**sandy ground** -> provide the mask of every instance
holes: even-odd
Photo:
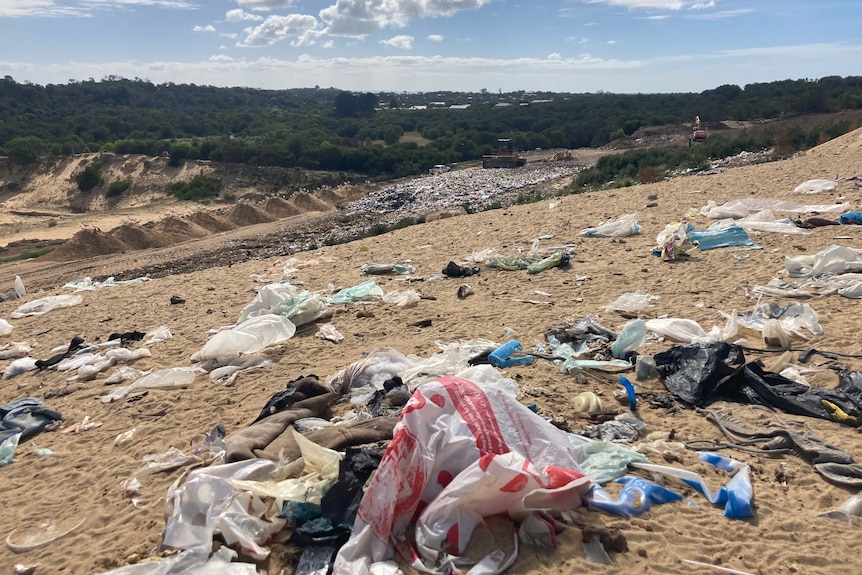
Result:
[[[415,306],[401,308],[380,301],[333,306],[331,323],[346,337],[338,344],[314,336],[314,327],[261,352],[273,365],[240,374],[231,385],[214,384],[206,374],[196,374],[193,384],[181,389],[151,389],[136,398],[104,403],[99,398],[114,389],[104,383],[116,366],[88,381],[67,381],[75,372],[32,371],[1,381],[5,401],[35,396],[62,414],[63,428],[88,418],[102,425],[79,433],[42,432],[19,445],[14,462],[0,469],[0,499],[5,533],[14,543],[51,525],[57,532],[86,520],[68,536],[22,554],[0,547],[0,565],[39,564],[35,573],[98,573],[155,555],[165,523],[165,497],[169,486],[184,473],[179,469],[145,476],[134,504],[120,485],[143,465],[143,457],[176,448],[188,454],[216,424],[223,424],[229,437],[249,426],[269,398],[299,375],[315,374],[323,379],[385,347],[426,358],[438,351],[437,343],[482,338],[501,343],[515,336],[528,350],[544,340],[547,327],[588,317],[617,333],[630,318],[605,308],[622,294],[638,291],[659,297],[638,314],[644,320],[664,316],[693,319],[706,329],[726,323],[720,312],[752,310],[758,300],[742,287],[781,277],[786,255],[814,254],[832,244],[862,248],[862,230],[854,226],[814,228],[810,234],[751,233],[761,250],[694,250],[688,259],[667,263],[652,254],[659,231],[707,203],[754,197],[824,205],[842,201],[861,208],[860,190],[850,180],[862,165],[862,131],[858,130],[789,160],[731,169],[719,174],[678,178],[654,184],[574,196],[436,221],[354,242],[295,255],[308,266],[294,272],[292,284],[315,293],[355,285],[369,278],[359,270],[367,262],[411,264],[421,278],[440,273],[450,260],[463,264],[474,251],[528,249],[536,237],[543,246],[570,246],[571,266],[534,274],[483,267],[480,274],[466,278],[406,284],[401,276],[376,276],[384,292],[411,287],[423,296]],[[855,493],[826,481],[805,460],[727,449],[722,454],[750,465],[755,517],[733,521],[690,489],[673,485],[691,499],[655,506],[638,517],[628,519],[582,508],[585,524],[620,531],[629,550],[611,553],[614,566],[586,562],[580,527],[567,527],[553,550],[522,547],[511,573],[714,574],[713,569],[683,564],[691,560],[757,574],[862,572],[862,559],[856,551],[860,526],[818,517]],[[234,324],[265,278],[278,282],[287,257],[256,260],[143,282],[79,292],[81,304],[15,320],[11,315],[21,304],[47,296],[76,294],[64,282],[164,261],[173,250],[209,249],[222,239],[213,235],[190,244],[67,263],[12,262],[2,265],[0,291],[12,291],[16,274],[27,284],[46,288],[0,304],[0,315],[15,327],[2,343],[28,342],[33,358],[47,359],[78,335],[88,344],[107,340],[111,333],[169,327],[173,338],[147,346],[152,354],[130,365],[144,371],[191,365],[191,356],[205,345],[211,329]],[[573,399],[584,390],[596,392],[611,415],[629,411],[614,395],[621,388],[615,376],[596,374],[583,379],[563,373],[548,360],[504,370],[523,393],[520,401],[578,434],[594,422],[574,410]],[[647,442],[647,435],[673,432],[674,441],[723,440],[716,427],[684,403],[658,408],[644,399],[668,392],[656,377],[637,382],[643,433],[629,448]],[[817,311],[824,334],[793,345],[853,355],[862,353],[858,327],[860,301],[833,295],[806,301]],[[856,428],[830,420],[754,410],[730,403],[735,415],[760,422],[790,421],[857,457],[862,457],[862,441]],[[581,237],[582,229],[635,212],[642,233],[619,239]],[[728,476],[699,461],[697,451],[683,448],[669,464],[701,474],[712,487],[724,484]],[[830,367],[862,368],[859,359],[814,357],[812,383],[833,386],[838,379]],[[268,573],[293,572],[299,548],[274,542],[269,558],[257,564]],[[804,196],[793,192],[796,185],[813,178],[839,179],[836,191]],[[678,343],[650,337],[637,351],[653,355]],[[738,336],[754,347],[763,346],[758,332],[741,330]],[[457,289],[466,282],[474,293],[460,300]],[[776,353],[749,353],[746,358],[772,360]],[[713,221],[693,214],[692,222],[703,228]],[[131,441],[117,442],[117,436],[135,429]],[[54,454],[42,458],[33,447],[48,448]],[[650,462],[668,464],[661,455],[649,455]],[[784,307],[793,300],[766,297]],[[342,413],[349,406],[337,403],[332,410]]]

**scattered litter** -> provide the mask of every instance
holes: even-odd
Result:
[[[91,420],[90,416],[85,416],[83,420],[62,429],[61,432],[66,433],[78,434],[91,429],[97,428],[102,426],[102,422],[96,422]]]
[[[326,323],[319,326],[315,336],[335,343],[339,343],[344,340],[344,336],[337,330],[333,324],[329,323]]]
[[[19,528],[13,529],[7,536],[5,541],[8,548],[15,553],[23,553],[43,547],[52,543],[73,533],[85,523],[86,516],[67,528],[60,527],[52,521],[45,521],[30,529],[19,533]],[[18,537],[14,536],[18,533]]]

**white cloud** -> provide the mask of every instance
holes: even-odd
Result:
[[[0,17],[35,17],[56,16],[79,15],[83,14],[80,10],[76,8],[58,5],[56,2],[49,0],[0,0]]]
[[[294,0],[237,0],[237,4],[242,7],[252,10],[267,11],[280,8],[288,8],[294,4]]]
[[[432,34],[428,36],[427,37],[428,40],[434,42],[441,42],[445,39],[442,35],[436,34]]]
[[[644,20],[649,20],[658,21],[665,20],[670,18],[670,15],[652,15],[650,16],[638,17],[635,19]]]
[[[39,84],[64,83],[70,78],[102,78],[109,75],[149,78],[154,83],[170,82],[220,86],[249,86],[264,89],[282,89],[319,86],[356,91],[477,91],[490,86],[506,91],[523,90],[583,93],[601,90],[620,93],[696,92],[725,84],[741,85],[793,78],[816,78],[832,75],[844,75],[862,60],[862,43],[837,43],[796,45],[697,53],[693,50],[686,55],[645,60],[601,59],[587,54],[565,59],[554,53],[542,58],[475,58],[425,57],[408,54],[385,57],[353,58],[316,58],[306,55],[290,60],[268,58],[231,60],[220,55],[202,61],[174,62],[119,61],[93,62],[64,61],[51,64],[0,61],[0,69],[20,82],[29,81]]]
[[[607,44],[612,45],[617,44],[617,41],[615,40],[609,40],[608,39]]]
[[[208,60],[210,62],[234,62],[235,60],[227,55],[221,54],[211,56]]]
[[[379,41],[380,43],[388,46],[403,50],[411,50],[414,37],[407,35],[398,35],[386,40]]]
[[[192,30],[195,32],[215,32],[216,30],[214,26],[210,25],[203,26],[197,25],[195,25]]]
[[[709,13],[688,15],[685,17],[689,19],[706,20],[715,20],[734,17],[744,14],[752,13],[756,10],[752,9],[736,9],[734,10],[729,10]]]
[[[338,0],[335,4],[320,11],[319,16],[327,26],[327,33],[334,36],[363,37],[388,27],[401,28],[407,25],[410,21],[422,18],[448,17],[465,10],[477,10],[492,0],[414,0],[403,2],[391,0]]]
[[[227,22],[231,22],[233,23],[245,21],[262,21],[264,16],[248,13],[241,9],[233,9],[225,12],[225,18]]]
[[[313,16],[296,14],[282,16],[268,16],[264,22],[257,26],[244,29],[245,38],[237,44],[240,46],[251,47],[269,46],[290,37],[297,38],[296,43],[308,38],[308,34],[316,32],[319,26],[318,22]]]
[[[702,0],[584,0],[585,3],[592,4],[607,4],[613,6],[619,6],[631,9],[657,9],[672,10],[676,11],[684,9],[701,9],[711,7],[714,2],[705,2]]]
[[[184,0],[82,0],[81,5],[85,7],[90,7],[98,9],[111,9],[135,6],[155,6],[172,9],[193,9],[198,8],[198,4]]]
[[[192,9],[198,7],[194,3],[184,0],[83,0],[73,5],[68,2],[58,2],[54,0],[0,0],[0,18],[7,17],[49,17],[72,16],[89,16],[93,11],[100,10],[122,9],[137,6],[154,6],[171,9]]]
[[[234,32],[229,33],[223,32],[218,35],[221,37],[223,37],[236,40],[235,39],[239,38],[239,34],[238,34]]]

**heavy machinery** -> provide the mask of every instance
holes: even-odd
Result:
[[[483,168],[511,168],[520,167],[526,165],[527,160],[525,156],[521,155],[514,146],[511,139],[507,138],[497,139],[496,148],[492,150],[492,155],[483,155]]]
[[[701,122],[699,116],[696,116],[695,124],[693,130],[691,137],[690,135],[689,146],[693,143],[700,143],[706,141],[709,135],[708,130],[701,127]]]

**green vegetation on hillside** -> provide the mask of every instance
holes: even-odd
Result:
[[[519,149],[599,147],[622,135],[630,135],[643,126],[690,124],[697,114],[707,125],[729,119],[744,121],[862,108],[862,76],[838,77],[723,86],[697,93],[649,94],[488,93],[353,93],[330,88],[271,90],[185,85],[115,77],[42,86],[16,81],[10,75],[0,80],[0,153],[19,164],[32,163],[43,157],[102,151],[124,154],[168,155],[173,166],[192,160],[345,172],[379,180],[425,173],[432,165],[479,160],[493,149],[497,137],[510,137]],[[446,102],[446,108],[433,108],[430,102]],[[470,104],[466,109],[447,109],[455,104]]]

